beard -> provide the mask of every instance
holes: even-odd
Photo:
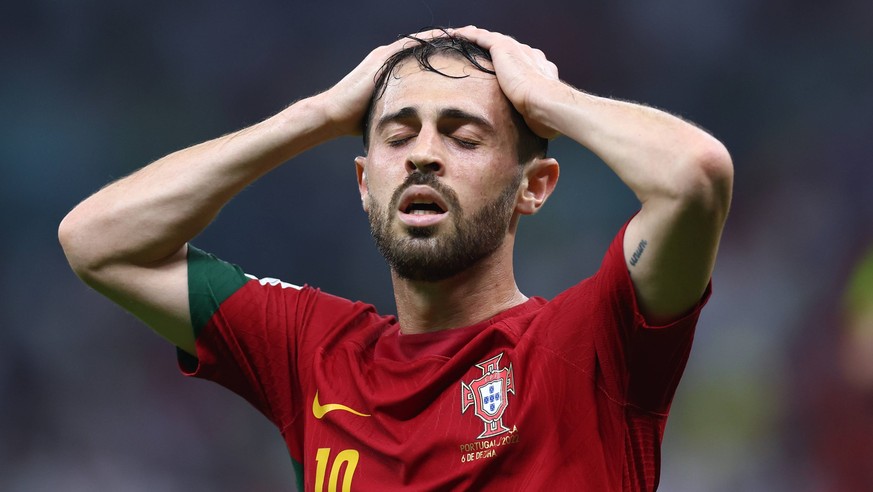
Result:
[[[449,187],[440,182],[434,174],[414,172],[409,175],[404,183],[396,189],[386,209],[370,197],[368,211],[371,233],[378,249],[394,272],[402,278],[413,281],[436,282],[452,277],[468,269],[495,251],[504,241],[514,211],[516,192],[523,173],[519,170],[515,178],[496,198],[468,217],[463,211],[456,193]],[[427,185],[439,193],[447,202],[451,215],[450,230],[438,235],[439,225],[423,227],[405,227],[405,234],[393,234],[391,227],[391,210],[396,212],[401,194],[412,185]]]

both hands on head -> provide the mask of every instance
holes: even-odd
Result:
[[[326,117],[338,135],[361,135],[363,128],[363,121],[375,87],[375,81],[384,64],[392,55],[416,42],[413,38],[425,40],[443,36],[460,36],[471,41],[490,52],[494,70],[501,89],[534,133],[541,137],[550,139],[557,136],[558,132],[541,121],[537,116],[537,97],[543,95],[545,85],[556,83],[561,84],[555,64],[549,61],[542,51],[518,42],[512,37],[471,26],[454,29],[433,29],[405,36],[390,44],[378,47],[369,53],[360,64],[330,89],[316,96],[321,99]]]

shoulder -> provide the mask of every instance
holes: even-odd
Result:
[[[219,313],[228,321],[236,319],[249,325],[258,324],[280,324],[292,326],[297,330],[313,327],[320,327],[355,324],[370,317],[380,318],[373,305],[351,300],[324,292],[307,284],[299,285],[272,277],[259,277],[247,273],[240,267],[194,247],[190,247],[188,257],[189,301],[195,333],[199,331]]]

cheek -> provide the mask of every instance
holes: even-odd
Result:
[[[459,173],[457,181],[458,192],[470,197],[470,205],[476,208],[492,201],[496,196],[504,191],[515,179],[519,170],[516,162],[502,162],[497,164],[493,161],[489,164],[483,164],[478,170],[474,167],[466,169],[463,174]]]
[[[390,199],[390,191],[385,187],[380,187],[378,186],[374,188],[371,187],[367,197],[364,201],[364,208],[369,211],[375,208],[386,208]]]
[[[366,181],[367,191],[367,196],[364,202],[365,209],[371,201],[383,207],[387,206],[394,191],[404,180],[406,176],[395,173],[387,173],[385,169],[381,169],[376,166],[370,166],[367,171]]]

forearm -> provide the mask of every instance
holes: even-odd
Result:
[[[650,107],[594,96],[575,89],[560,81],[557,68],[544,54],[505,35],[468,26],[457,30],[490,51],[501,89],[536,134],[547,139],[563,133],[598,155],[635,194],[641,203],[641,210],[628,225],[624,237],[624,252],[641,311],[651,323],[668,322],[685,313],[700,300],[711,274],[723,226],[730,205],[733,174],[731,159],[724,146],[709,134],[679,118]]]
[[[338,135],[319,109],[317,96],[296,103],[280,113],[256,125],[171,154],[102,189],[75,207],[62,222],[59,235],[69,260],[78,272],[97,270],[113,263],[148,265],[168,257],[175,253],[209,224],[221,209],[235,194],[264,174],[302,151]]]
[[[722,228],[730,206],[733,171],[730,157],[722,144],[701,129],[676,117],[653,108],[589,95],[565,86],[553,95],[544,112],[546,124],[582,144],[600,157],[636,195],[641,203],[641,209],[628,226],[624,238],[624,252],[641,311],[648,321],[655,324],[667,323],[684,314],[699,301],[711,276]]]
[[[535,118],[562,134],[578,142],[600,157],[638,197],[644,203],[653,198],[702,197],[697,195],[708,190],[717,192],[719,177],[729,165],[729,156],[720,142],[699,128],[677,117],[653,108],[631,103],[604,98],[585,93],[556,81],[542,95],[537,105]]]

